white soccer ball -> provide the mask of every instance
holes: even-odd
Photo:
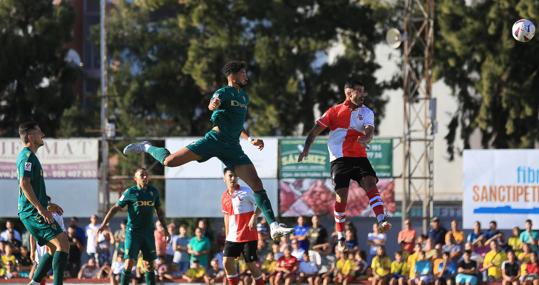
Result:
[[[520,19],[513,24],[512,29],[512,34],[515,39],[516,40],[520,42],[527,42],[531,40],[534,36],[535,32],[535,28],[534,24],[530,21],[526,19]]]

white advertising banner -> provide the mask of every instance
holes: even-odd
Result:
[[[264,143],[264,150],[260,150],[245,140],[241,138],[240,143],[245,153],[251,160],[255,166],[260,178],[276,178],[278,165],[278,138],[263,137]],[[169,168],[164,169],[166,178],[222,178],[224,165],[221,161],[214,157],[202,163],[192,162],[186,164],[179,167]],[[167,138],[165,141],[165,146],[170,152],[174,152],[198,139],[194,137],[186,138]]]
[[[464,150],[463,168],[464,174],[463,209],[463,227],[470,229],[475,221],[480,221],[483,225],[492,220],[496,220],[500,229],[510,229],[515,226],[523,227],[525,219],[532,219],[535,225],[539,224],[539,167],[539,150],[513,150]]]

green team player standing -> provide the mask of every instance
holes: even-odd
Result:
[[[149,185],[149,176],[145,168],[140,168],[135,171],[134,176],[135,185],[125,190],[116,204],[107,213],[98,231],[99,233],[103,231],[112,217],[123,208],[127,206],[128,215],[124,247],[124,256],[126,260],[124,269],[121,274],[120,285],[126,285],[130,284],[131,278],[131,270],[138,257],[139,251],[142,251],[143,258],[147,271],[145,274],[146,284],[155,284],[155,267],[154,262],[157,257],[155,244],[153,215],[155,210],[160,222],[165,225],[165,217],[160,202],[159,193],[157,189]],[[169,238],[168,231],[165,231],[167,242]]]
[[[223,72],[227,79],[228,85],[216,91],[210,101],[208,108],[212,111],[211,120],[214,126],[204,137],[171,154],[166,148],[156,147],[146,141],[127,145],[123,150],[124,154],[133,153],[148,153],[163,165],[169,167],[176,167],[195,160],[199,162],[203,162],[213,157],[220,159],[228,169],[232,169],[253,190],[256,204],[270,225],[271,237],[275,239],[291,233],[293,229],[277,222],[270,201],[254,166],[250,159],[243,151],[239,142],[240,136],[246,139],[260,150],[264,147],[263,139],[251,138],[244,128],[249,100],[243,88],[247,85],[248,80],[246,70],[246,63],[238,61],[230,61],[223,68]]]
[[[39,147],[44,145],[43,139],[44,135],[37,122],[31,121],[23,123],[19,126],[19,134],[24,146],[18,155],[16,163],[19,186],[18,211],[18,216],[25,227],[31,235],[40,246],[46,245],[48,251],[41,258],[32,278],[29,284],[39,284],[45,276],[52,266],[55,285],[63,284],[63,276],[67,261],[69,245],[67,237],[60,226],[54,219],[51,212],[57,212],[61,214],[64,211],[57,205],[52,203],[48,203],[47,196],[43,174],[43,170],[39,161],[35,154]]]

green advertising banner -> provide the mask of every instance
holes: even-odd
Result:
[[[302,151],[305,138],[301,137],[295,138],[283,138],[279,140],[279,178],[325,178],[330,177],[330,168],[329,153],[327,147],[327,137],[318,137],[312,145],[308,156],[303,162],[299,163],[297,161],[300,151]],[[379,178],[389,178],[393,176],[393,171],[392,167],[393,159],[393,143],[392,139],[375,139],[369,145],[367,152],[368,157]]]

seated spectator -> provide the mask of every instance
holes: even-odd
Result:
[[[533,252],[531,255],[530,261],[526,264],[526,268],[525,275],[522,276],[523,282],[527,285],[535,285],[539,284],[539,267],[537,253]]]
[[[7,232],[7,237],[5,241],[8,244],[12,246],[13,253],[18,253],[18,251],[22,243],[20,240],[16,239],[15,234],[16,233],[12,230]]]
[[[259,239],[262,239],[267,240],[269,237],[269,227],[264,217],[261,217],[259,222],[257,225],[257,232],[259,236]]]
[[[348,251],[350,252],[345,252],[341,253],[340,257],[336,264],[335,272],[335,282],[341,284],[346,285],[350,283],[354,280],[355,275],[356,267],[354,260],[354,255],[352,251]]]
[[[187,271],[183,276],[184,279],[189,283],[199,283],[204,281],[204,277],[206,273],[206,271],[204,267],[200,265],[199,261],[197,259],[193,260],[192,260],[190,268]]]
[[[13,239],[17,240],[20,242],[22,242],[21,235],[14,227],[14,225],[12,221],[11,220],[7,220],[6,223],[6,230],[3,231],[0,235],[0,240],[3,241],[7,241],[11,239],[7,236],[11,233],[13,237]]]
[[[359,251],[359,246],[355,232],[351,229],[346,229],[345,232],[345,250],[350,251]]]
[[[517,257],[518,260],[521,265],[521,276],[525,276],[526,274],[526,267],[529,262],[530,262],[532,253],[531,248],[532,247],[528,244],[522,244],[523,253],[522,251]]]
[[[383,285],[387,284],[391,270],[391,262],[390,258],[386,254],[384,246],[377,246],[376,256],[373,257],[371,265],[372,271],[372,285]]]
[[[18,277],[17,264],[17,260],[14,254],[13,253],[13,248],[11,244],[6,244],[4,248],[4,252],[1,257],[1,263],[2,267],[0,270],[0,276],[6,278],[4,279],[9,279]]]
[[[519,285],[520,283],[519,279],[520,277],[520,266],[517,260],[516,261],[515,253],[512,251],[508,251],[507,254],[507,260],[502,263],[501,272],[502,270],[502,285]]]
[[[317,276],[319,269],[316,263],[310,259],[309,254],[308,252],[304,252],[302,260],[300,263],[298,272],[299,272],[297,283],[302,283],[306,280],[309,285],[314,285],[315,277]]]
[[[264,280],[266,280],[271,284],[269,285],[274,285],[275,273],[277,262],[274,258],[274,256],[273,252],[268,252],[266,255],[264,260],[261,265],[261,269],[264,276]]]
[[[439,244],[435,244],[431,239],[427,239],[424,247],[423,250],[425,253],[425,258],[430,260],[431,259],[439,252],[441,252],[441,246],[443,246]]]
[[[438,244],[443,245],[444,243],[445,236],[447,232],[447,230],[442,226],[438,217],[434,217],[432,220],[431,224],[431,228],[428,233],[428,239],[432,241],[433,245],[433,247]]]
[[[288,236],[283,236],[280,238],[279,245],[280,249],[278,250],[283,254],[285,249],[290,247],[290,240]]]
[[[415,264],[415,277],[414,279],[410,279],[410,284],[422,285],[429,284],[431,283],[433,278],[432,275],[432,266],[431,261],[426,258],[426,255],[424,251],[420,251],[422,252],[419,252],[418,258]]]
[[[403,229],[399,232],[398,237],[398,242],[401,246],[401,250],[405,251],[411,254],[414,250],[414,247],[416,239],[416,232],[414,228],[412,226],[410,219],[406,219],[404,222],[405,225]]]
[[[520,237],[521,242],[524,244],[528,244],[531,246],[531,250],[533,251],[537,251],[538,250],[537,243],[538,239],[539,241],[539,236],[538,232],[533,230],[533,225],[532,220],[528,219],[527,219],[525,223],[525,230],[521,232]]]
[[[466,250],[463,255],[463,260],[459,262],[457,271],[458,273],[455,280],[456,284],[465,285],[477,285],[478,278],[477,277],[477,263],[471,259],[471,251]]]
[[[206,284],[210,284],[212,285],[218,283],[223,282],[225,275],[225,273],[223,269],[219,267],[219,263],[218,263],[217,259],[212,259],[210,263],[210,267],[206,273],[205,277],[204,275],[204,280]]]
[[[116,285],[120,283],[121,275],[121,273],[124,267],[125,263],[123,256],[120,254],[116,254],[116,259],[112,262],[110,276],[110,281],[112,285]]]
[[[403,252],[398,250],[395,254],[395,260],[391,263],[390,280],[389,285],[403,285],[407,283],[407,279],[408,271],[407,264],[404,260],[403,257]]]
[[[483,232],[481,230],[481,223],[478,221],[476,221],[473,226],[473,230],[472,231],[467,237],[466,242],[471,244],[473,246],[474,250],[483,247],[483,241],[485,240]]]
[[[315,279],[315,284],[319,285],[320,284],[327,285],[333,280],[336,262],[336,255],[333,254],[330,247],[326,247],[326,249],[320,251],[321,255],[321,262],[320,269],[318,275]],[[335,254],[339,254],[339,251],[335,251]]]
[[[460,244],[456,244],[452,234],[448,236],[446,236],[445,243],[445,244],[442,248],[443,253],[444,252],[449,252],[450,254],[451,259],[456,259],[460,258],[462,250],[462,248]]]
[[[314,215],[311,219],[312,226],[310,228],[307,235],[308,235],[309,243],[310,244],[312,249],[315,250],[322,249],[328,246],[329,246],[328,239],[328,233],[326,229],[320,224],[320,220],[318,215]]]
[[[82,266],[79,272],[78,277],[79,280],[86,279],[97,279],[100,272],[100,269],[95,259],[96,258],[89,258],[86,264],[82,265]]]
[[[456,273],[457,268],[456,264],[450,256],[450,252],[443,252],[442,257],[436,259],[433,263],[433,272],[435,281],[435,285],[453,285],[453,279]]]
[[[18,267],[17,270],[19,272],[18,276],[21,278],[29,278],[29,274],[32,268],[33,263],[30,257],[30,254],[28,249],[26,246],[22,246],[20,250],[20,254],[17,260]]]
[[[259,238],[257,241],[257,255],[259,259],[260,262],[264,260],[263,259],[270,250],[270,246],[268,242],[266,240],[262,239]]]
[[[304,250],[302,251],[306,251],[310,248],[309,244],[308,233],[310,229],[310,227],[305,223],[305,219],[303,216],[299,216],[297,219],[298,224],[294,226],[294,233],[292,239],[297,241],[299,247]],[[301,259],[296,256],[296,258]]]
[[[489,245],[491,250],[486,254],[483,262],[483,266],[482,271],[487,270],[487,277],[489,281],[497,281],[501,280],[502,275],[501,270],[501,264],[506,260],[506,256],[504,252],[500,250],[496,241],[495,240],[491,240]]]
[[[410,255],[409,256],[407,260],[407,264],[409,272],[408,274],[409,282],[416,277],[416,272],[415,267],[417,259],[418,260],[420,252],[422,251],[422,246],[419,242],[415,245],[414,249],[414,253]]]
[[[276,285],[280,284],[280,280],[284,280],[284,285],[289,285],[295,281],[298,268],[298,261],[296,257],[292,256],[289,248],[285,248],[283,257],[282,255],[277,262],[275,281]]]
[[[451,230],[447,232],[445,236],[446,243],[447,245],[447,240],[451,238],[453,239],[453,243],[459,245],[463,245],[464,241],[464,232],[458,228],[458,223],[456,219],[452,219],[454,220],[451,220]]]
[[[366,275],[369,268],[369,264],[368,264],[366,259],[366,255],[364,251],[360,250],[355,253],[356,272],[356,276],[360,277]]]
[[[511,249],[514,253],[517,258],[522,251],[522,245],[523,245],[520,239],[520,227],[516,226],[512,228],[512,232],[510,237],[508,239],[507,244],[510,250]]]
[[[486,231],[484,235],[486,241],[484,243],[485,245],[489,245],[491,241],[497,241],[499,246],[500,245],[501,245],[500,241],[503,240],[503,234],[497,227],[497,222],[493,220],[494,221],[490,221],[489,226],[489,230]]]
[[[386,234],[379,231],[379,227],[377,222],[372,225],[372,231],[368,235],[369,252],[368,259],[368,263],[370,264],[373,258],[373,257],[377,255],[378,248],[385,245],[386,239]]]
[[[296,240],[292,240],[291,243],[292,253],[291,251],[292,256],[296,257],[299,260],[297,261],[301,261],[305,252],[305,250],[304,249],[300,247],[299,242]]]
[[[283,256],[283,252],[281,250],[281,246],[277,243],[272,243],[271,247],[271,251],[273,255],[275,260],[277,260],[281,257]]]

